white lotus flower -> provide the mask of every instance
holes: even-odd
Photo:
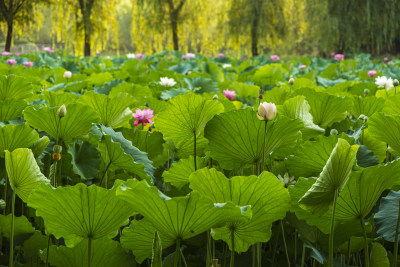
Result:
[[[174,79],[172,78],[165,77],[161,77],[160,80],[159,84],[166,87],[173,87],[176,83]]]
[[[390,78],[386,78],[385,76],[381,76],[376,78],[375,83],[378,87],[379,88],[385,88],[383,89],[388,90],[392,88],[393,88],[393,80]]]
[[[224,64],[223,63],[222,68],[226,69],[224,68],[229,68],[233,66],[230,64]]]
[[[186,54],[187,58],[195,58],[195,54],[191,53],[188,53]]]
[[[133,59],[136,58],[136,55],[132,53],[130,53],[125,56],[129,59]]]
[[[68,71],[65,71],[63,77],[67,79],[71,78],[72,76],[72,72]]]

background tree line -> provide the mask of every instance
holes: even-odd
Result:
[[[130,52],[153,53],[168,49],[201,53],[207,55],[214,55],[219,52],[239,56],[246,56],[270,53],[293,55],[305,54],[310,55],[327,55],[331,52],[353,53],[368,52],[374,54],[397,54],[400,50],[400,16],[396,16],[400,10],[400,0],[214,0],[210,1],[194,0],[0,0],[0,42],[8,52],[15,45],[30,43],[56,46],[78,55],[90,55],[95,50],[111,53]]]

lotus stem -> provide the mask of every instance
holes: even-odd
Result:
[[[231,229],[231,252],[230,267],[234,267],[234,261],[235,257],[234,253],[235,249],[234,244],[234,229]]]
[[[294,243],[294,253],[295,251],[294,256],[294,263],[296,267],[297,259],[297,231],[295,228]]]
[[[369,267],[369,253],[368,244],[367,235],[365,227],[365,222],[363,217],[360,217],[360,221],[363,234],[364,240],[364,246],[365,262],[365,266],[368,267]]]
[[[5,185],[4,194],[4,198],[3,198],[5,202],[5,206],[3,211],[3,215],[6,215],[7,210],[8,206],[8,200],[7,202],[8,194],[8,181],[7,172],[5,175]]]
[[[333,209],[331,219],[331,224],[329,240],[329,256],[328,267],[333,267],[333,254],[334,238],[334,234],[335,216],[336,207],[338,195],[338,189],[335,189],[333,205]]]
[[[347,265],[345,266],[349,267],[350,265],[350,258],[351,252],[350,254],[351,244],[351,237],[348,242],[347,258]]]
[[[179,249],[180,255],[181,258],[183,262],[185,267],[188,267],[186,262],[185,258],[181,249]]]
[[[88,267],[91,267],[91,258],[92,254],[91,256],[92,244],[92,239],[93,238],[89,237],[88,242]]]
[[[177,238],[176,243],[176,247],[174,261],[174,267],[178,267],[178,264],[180,267],[180,255],[181,255],[179,251],[180,251],[180,240],[181,239]]]
[[[194,165],[195,171],[197,170],[197,166],[196,155],[196,131],[194,131]]]
[[[268,120],[265,120],[264,134],[263,143],[263,147],[262,162],[263,166],[262,164],[261,172],[265,170],[265,148],[266,136],[267,128]]]
[[[206,265],[208,267],[211,265],[211,241],[210,230],[207,230],[207,248]]]
[[[393,266],[396,267],[397,267],[397,263],[398,249],[398,237],[399,233],[400,217],[400,201],[399,199],[398,215],[396,227],[395,236],[394,244],[393,259]]]
[[[256,245],[257,249],[257,266],[260,267],[261,267],[262,253],[262,243],[258,242]]]
[[[304,242],[303,245],[302,254],[301,267],[304,267],[305,261],[305,257],[306,247]]]
[[[285,235],[284,228],[282,220],[280,222],[282,236],[284,245],[285,251],[288,267],[290,266],[290,261],[287,248]]]
[[[14,226],[15,208],[15,202],[16,194],[15,190],[13,190],[12,199],[12,208],[11,206],[12,211],[11,224],[10,243],[10,251],[9,262],[9,266],[13,267],[14,265],[13,258],[14,250]]]
[[[45,267],[47,267],[50,265],[48,264],[49,258],[49,252],[51,240],[51,235],[49,235],[48,238],[47,247],[46,254],[46,258]]]

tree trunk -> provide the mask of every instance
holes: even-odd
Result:
[[[178,28],[177,19],[176,17],[172,17],[171,22],[172,31],[173,37],[174,50],[177,51],[179,50],[179,45],[178,32]]]
[[[90,44],[90,32],[85,26],[85,30],[84,37],[85,35],[84,46],[84,56],[87,57],[85,56],[89,56],[91,55]]]
[[[253,57],[258,55],[258,35],[258,18],[254,17],[252,22],[251,29],[251,39],[252,51],[252,55]]]
[[[5,47],[5,51],[10,52],[12,39],[13,27],[13,19],[10,19],[7,23],[7,34]]]

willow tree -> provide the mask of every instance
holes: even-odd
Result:
[[[34,13],[33,15],[34,6],[40,4],[48,4],[52,1],[48,0],[0,0],[0,21],[6,22],[7,26],[7,33],[5,47],[5,51],[10,51],[11,47],[13,31],[15,23],[24,24],[34,19]]]
[[[144,16],[150,25],[155,29],[162,31],[164,27],[163,27],[166,23],[171,28],[174,50],[179,50],[178,25],[183,22],[186,16],[181,16],[182,11],[185,4],[187,0],[138,0],[137,4],[138,4],[143,11]]]
[[[285,21],[283,13],[283,7],[284,1],[276,0],[232,0],[232,4],[229,13],[229,25],[230,33],[235,36],[239,36],[243,34],[250,34],[251,40],[251,50],[254,57],[259,54],[258,46],[261,38],[273,38],[279,36],[283,36],[285,33]]]

